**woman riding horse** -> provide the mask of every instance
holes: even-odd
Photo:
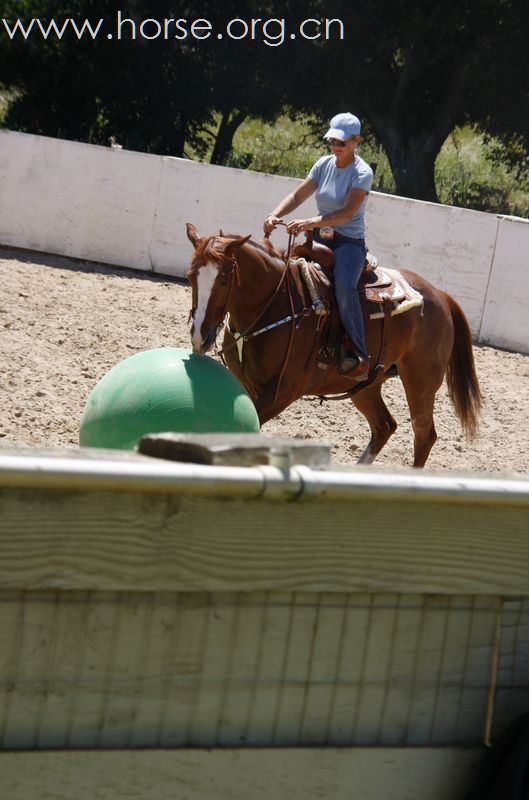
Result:
[[[262,425],[304,395],[338,395],[345,392],[369,423],[371,438],[360,459],[361,463],[372,463],[398,426],[381,396],[382,383],[391,375],[398,374],[404,384],[414,435],[414,467],[423,466],[437,437],[433,417],[435,396],[446,374],[448,393],[465,432],[471,437],[476,433],[482,399],[474,364],[471,333],[464,313],[454,299],[414,273],[402,270],[402,276],[422,296],[423,304],[391,318],[391,333],[385,342],[383,319],[371,320],[366,332],[367,344],[372,353],[384,353],[383,362],[379,354],[373,380],[358,383],[350,373],[341,374],[334,363],[320,364],[318,360],[323,326],[306,297],[296,289],[295,273],[269,242],[253,242],[249,236],[219,235],[200,237],[195,227],[188,223],[187,233],[195,252],[188,275],[192,288],[191,337],[194,354],[203,355],[213,347],[219,329],[225,319],[223,350],[226,363],[252,396]]]
[[[276,225],[282,222],[282,216],[293,211],[309,197],[315,193],[319,215],[306,219],[295,219],[287,224],[288,232],[295,235],[303,231],[314,230],[314,239],[327,245],[334,251],[334,275],[335,293],[342,322],[355,351],[346,352],[341,362],[340,371],[359,380],[367,379],[370,357],[366,349],[363,318],[357,285],[364,267],[366,254],[365,237],[365,210],[373,179],[373,173],[370,167],[356,152],[361,139],[361,124],[357,117],[349,113],[339,113],[331,119],[329,129],[324,137],[331,148],[332,154],[321,158],[314,164],[308,176],[298,188],[283,199],[272,213],[268,215],[264,223],[264,233],[270,233]]]

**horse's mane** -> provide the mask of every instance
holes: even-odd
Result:
[[[284,249],[279,249],[275,247],[268,237],[258,242],[250,241],[256,248],[265,251],[266,253],[282,260],[284,260]]]
[[[203,238],[198,245],[195,252],[195,260],[205,262],[211,259],[220,263],[223,260],[224,256],[223,252],[215,249],[214,243],[218,237],[212,236]]]
[[[202,261],[212,260],[221,263],[224,258],[224,252],[227,245],[235,239],[239,239],[240,235],[220,232],[220,235],[212,235],[201,240],[196,250],[195,255],[196,259]],[[284,251],[277,248],[273,245],[269,239],[264,239],[260,241],[250,239],[246,244],[270,256],[283,260],[284,255]]]
[[[256,249],[269,255],[282,259],[284,254],[284,250],[280,250],[273,245],[269,238],[257,241],[252,238],[246,243]],[[225,233],[221,232],[221,236],[216,238],[226,239],[230,241],[241,237],[237,234]]]

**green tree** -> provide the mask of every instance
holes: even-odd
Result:
[[[80,41],[70,30],[60,39],[52,35],[45,39],[40,36],[17,37],[0,47],[0,81],[17,92],[3,124],[11,128],[35,133],[103,143],[112,135],[129,148],[165,154],[183,155],[185,144],[211,115],[210,87],[195,87],[196,76],[201,67],[201,54],[197,44],[166,40],[144,41],[130,39],[131,25],[122,41],[108,40],[106,32],[94,39],[83,37]],[[104,19],[103,31],[115,31],[116,7],[106,0],[70,0],[59,5],[48,0],[5,0],[0,4],[1,14],[12,22],[21,17],[26,23],[37,17],[48,23],[53,18],[59,22],[70,17],[80,21],[87,17],[95,25],[99,19]],[[146,3],[130,2],[122,7],[123,14],[139,24],[141,20],[153,16]],[[171,16],[170,3],[158,3],[157,14]],[[180,5],[180,14],[189,16],[190,9]]]
[[[470,122],[505,144],[498,156],[522,171],[526,169],[529,140],[529,3],[525,0],[446,0],[442,3],[408,0],[338,0],[330,4],[321,0],[272,2],[252,0],[225,0],[221,8],[215,0],[200,3],[159,1],[154,13],[145,0],[129,0],[121,10],[139,23],[146,18],[207,18],[220,31],[229,18],[286,19],[286,32],[294,31],[302,18],[339,18],[344,24],[344,39],[292,40],[288,34],[279,46],[272,46],[259,34],[237,42],[213,35],[207,40],[109,41],[105,35],[80,41],[70,33],[59,40],[54,36],[10,39],[4,34],[0,41],[0,83],[15,93],[3,124],[24,131],[104,143],[112,136],[131,149],[182,156],[192,151],[204,156],[213,140],[211,161],[224,164],[229,158],[235,131],[248,116],[271,120],[288,104],[293,114],[303,111],[317,112],[323,126],[331,115],[345,108],[357,113],[388,155],[398,194],[437,201],[434,166],[442,144],[456,126]],[[0,16],[12,20],[84,18],[115,26],[116,7],[106,0],[0,0]]]
[[[254,38],[243,42],[224,39],[211,62],[210,82],[213,87],[213,108],[221,118],[211,159],[213,163],[224,163],[231,151],[234,133],[247,116],[271,122],[289,105],[295,111],[301,92],[308,96],[306,85],[307,64],[318,58],[319,46],[317,41],[305,40],[298,35],[293,39],[291,33],[298,30],[300,21],[309,15],[323,16],[324,0],[313,0],[309,9],[305,0],[284,0],[280,3],[263,0],[251,0],[245,3],[236,0],[229,6],[223,5],[223,19],[244,16],[246,20],[261,19],[261,26],[257,26]]]
[[[59,5],[48,0],[0,0],[0,11],[12,26],[18,17],[27,24],[33,18],[64,20],[68,18],[104,20],[103,35],[79,39],[69,31],[60,40],[55,36],[6,39],[4,35],[0,49],[0,82],[16,91],[16,98],[10,105],[4,125],[28,132],[106,143],[111,135],[128,148],[181,156],[190,148],[203,155],[208,148],[208,137],[213,140],[212,163],[224,163],[230,155],[234,133],[249,114],[271,120],[283,109],[289,80],[294,78],[293,70],[284,71],[288,60],[300,65],[300,59],[293,58],[289,47],[271,47],[257,28],[256,36],[240,41],[217,35],[230,19],[265,19],[290,13],[299,16],[300,0],[286,0],[277,15],[277,4],[247,0],[226,0],[221,6],[213,0],[203,0],[199,7],[194,3],[158,2],[155,13],[145,0],[131,0],[121,6],[122,14],[137,24],[150,17],[187,20],[187,30],[195,18],[209,19],[215,33],[207,39],[174,39],[175,29],[171,28],[169,39],[162,37],[148,41],[130,38],[133,24],[124,25],[124,41],[108,40],[106,32],[115,30],[116,7],[105,0],[66,0]],[[157,30],[153,22],[148,31]]]
[[[472,121],[493,135],[527,144],[529,131],[528,95],[529,91],[529,4],[524,0],[445,0],[441,3],[418,0],[359,0],[352,6],[343,0],[334,7],[346,24],[347,35],[343,42],[327,44],[321,51],[320,70],[321,79],[313,90],[310,105],[324,117],[347,108],[363,118],[386,152],[394,175],[398,194],[437,202],[434,172],[435,160],[446,138],[456,126]]]

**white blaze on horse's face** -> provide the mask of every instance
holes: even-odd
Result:
[[[196,275],[197,295],[197,303],[191,333],[191,339],[194,353],[202,355],[205,351],[204,344],[204,339],[202,335],[202,328],[215,281],[218,275],[218,267],[208,263],[199,268]]]

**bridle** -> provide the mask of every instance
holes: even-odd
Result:
[[[228,312],[228,306],[235,283],[240,289],[240,272],[238,263],[235,256],[227,256],[215,250],[215,260],[219,261],[221,265],[220,270],[222,275],[227,274],[228,290],[220,318],[222,322]],[[192,303],[188,318],[188,323],[193,320],[196,312],[196,304]],[[201,266],[205,265],[206,261]]]
[[[237,260],[235,256],[227,256],[215,250],[215,259],[220,262],[222,270],[227,272],[228,276],[229,287],[221,314],[219,320],[224,320],[228,312],[228,308],[234,286],[236,282],[238,288],[241,288],[240,277],[240,269]],[[295,234],[289,233],[288,245],[284,258],[286,267],[283,271],[277,286],[266,304],[252,323],[241,335],[244,338],[249,338],[252,334],[250,333],[255,326],[265,314],[279,292],[288,272],[288,263],[293,244],[296,238]],[[196,305],[192,304],[188,319],[188,323],[193,319],[196,311]],[[265,332],[276,326],[274,322],[273,325],[254,333],[254,336]],[[229,348],[236,343],[232,343],[228,348],[218,351],[220,356]],[[280,324],[290,320],[290,316],[282,321],[281,319]],[[286,227],[286,223],[281,222],[276,225],[282,225]],[[267,233],[264,238],[268,239],[271,235]],[[207,263],[203,258],[203,264]]]
[[[222,361],[226,365],[224,354],[228,351],[237,346],[240,341],[246,341],[287,323],[291,322],[289,340],[276,388],[275,396],[277,396],[291,352],[297,320],[312,314],[316,309],[315,304],[302,308],[299,312],[295,311],[292,285],[293,279],[289,264],[290,254],[297,235],[289,233],[288,246],[284,256],[285,267],[274,290],[262,309],[245,331],[239,332],[228,345],[220,350],[216,350]],[[229,285],[221,314],[217,332],[220,328],[221,323],[225,318],[228,312],[228,307],[235,284],[240,288],[240,269],[236,256],[226,256],[216,250],[214,258],[221,263],[221,268],[226,272]],[[255,330],[256,326],[270,307],[285,284],[290,312],[286,317]],[[190,312],[189,320],[193,318],[197,307],[193,305]],[[269,238],[269,234],[265,234],[265,238]]]

